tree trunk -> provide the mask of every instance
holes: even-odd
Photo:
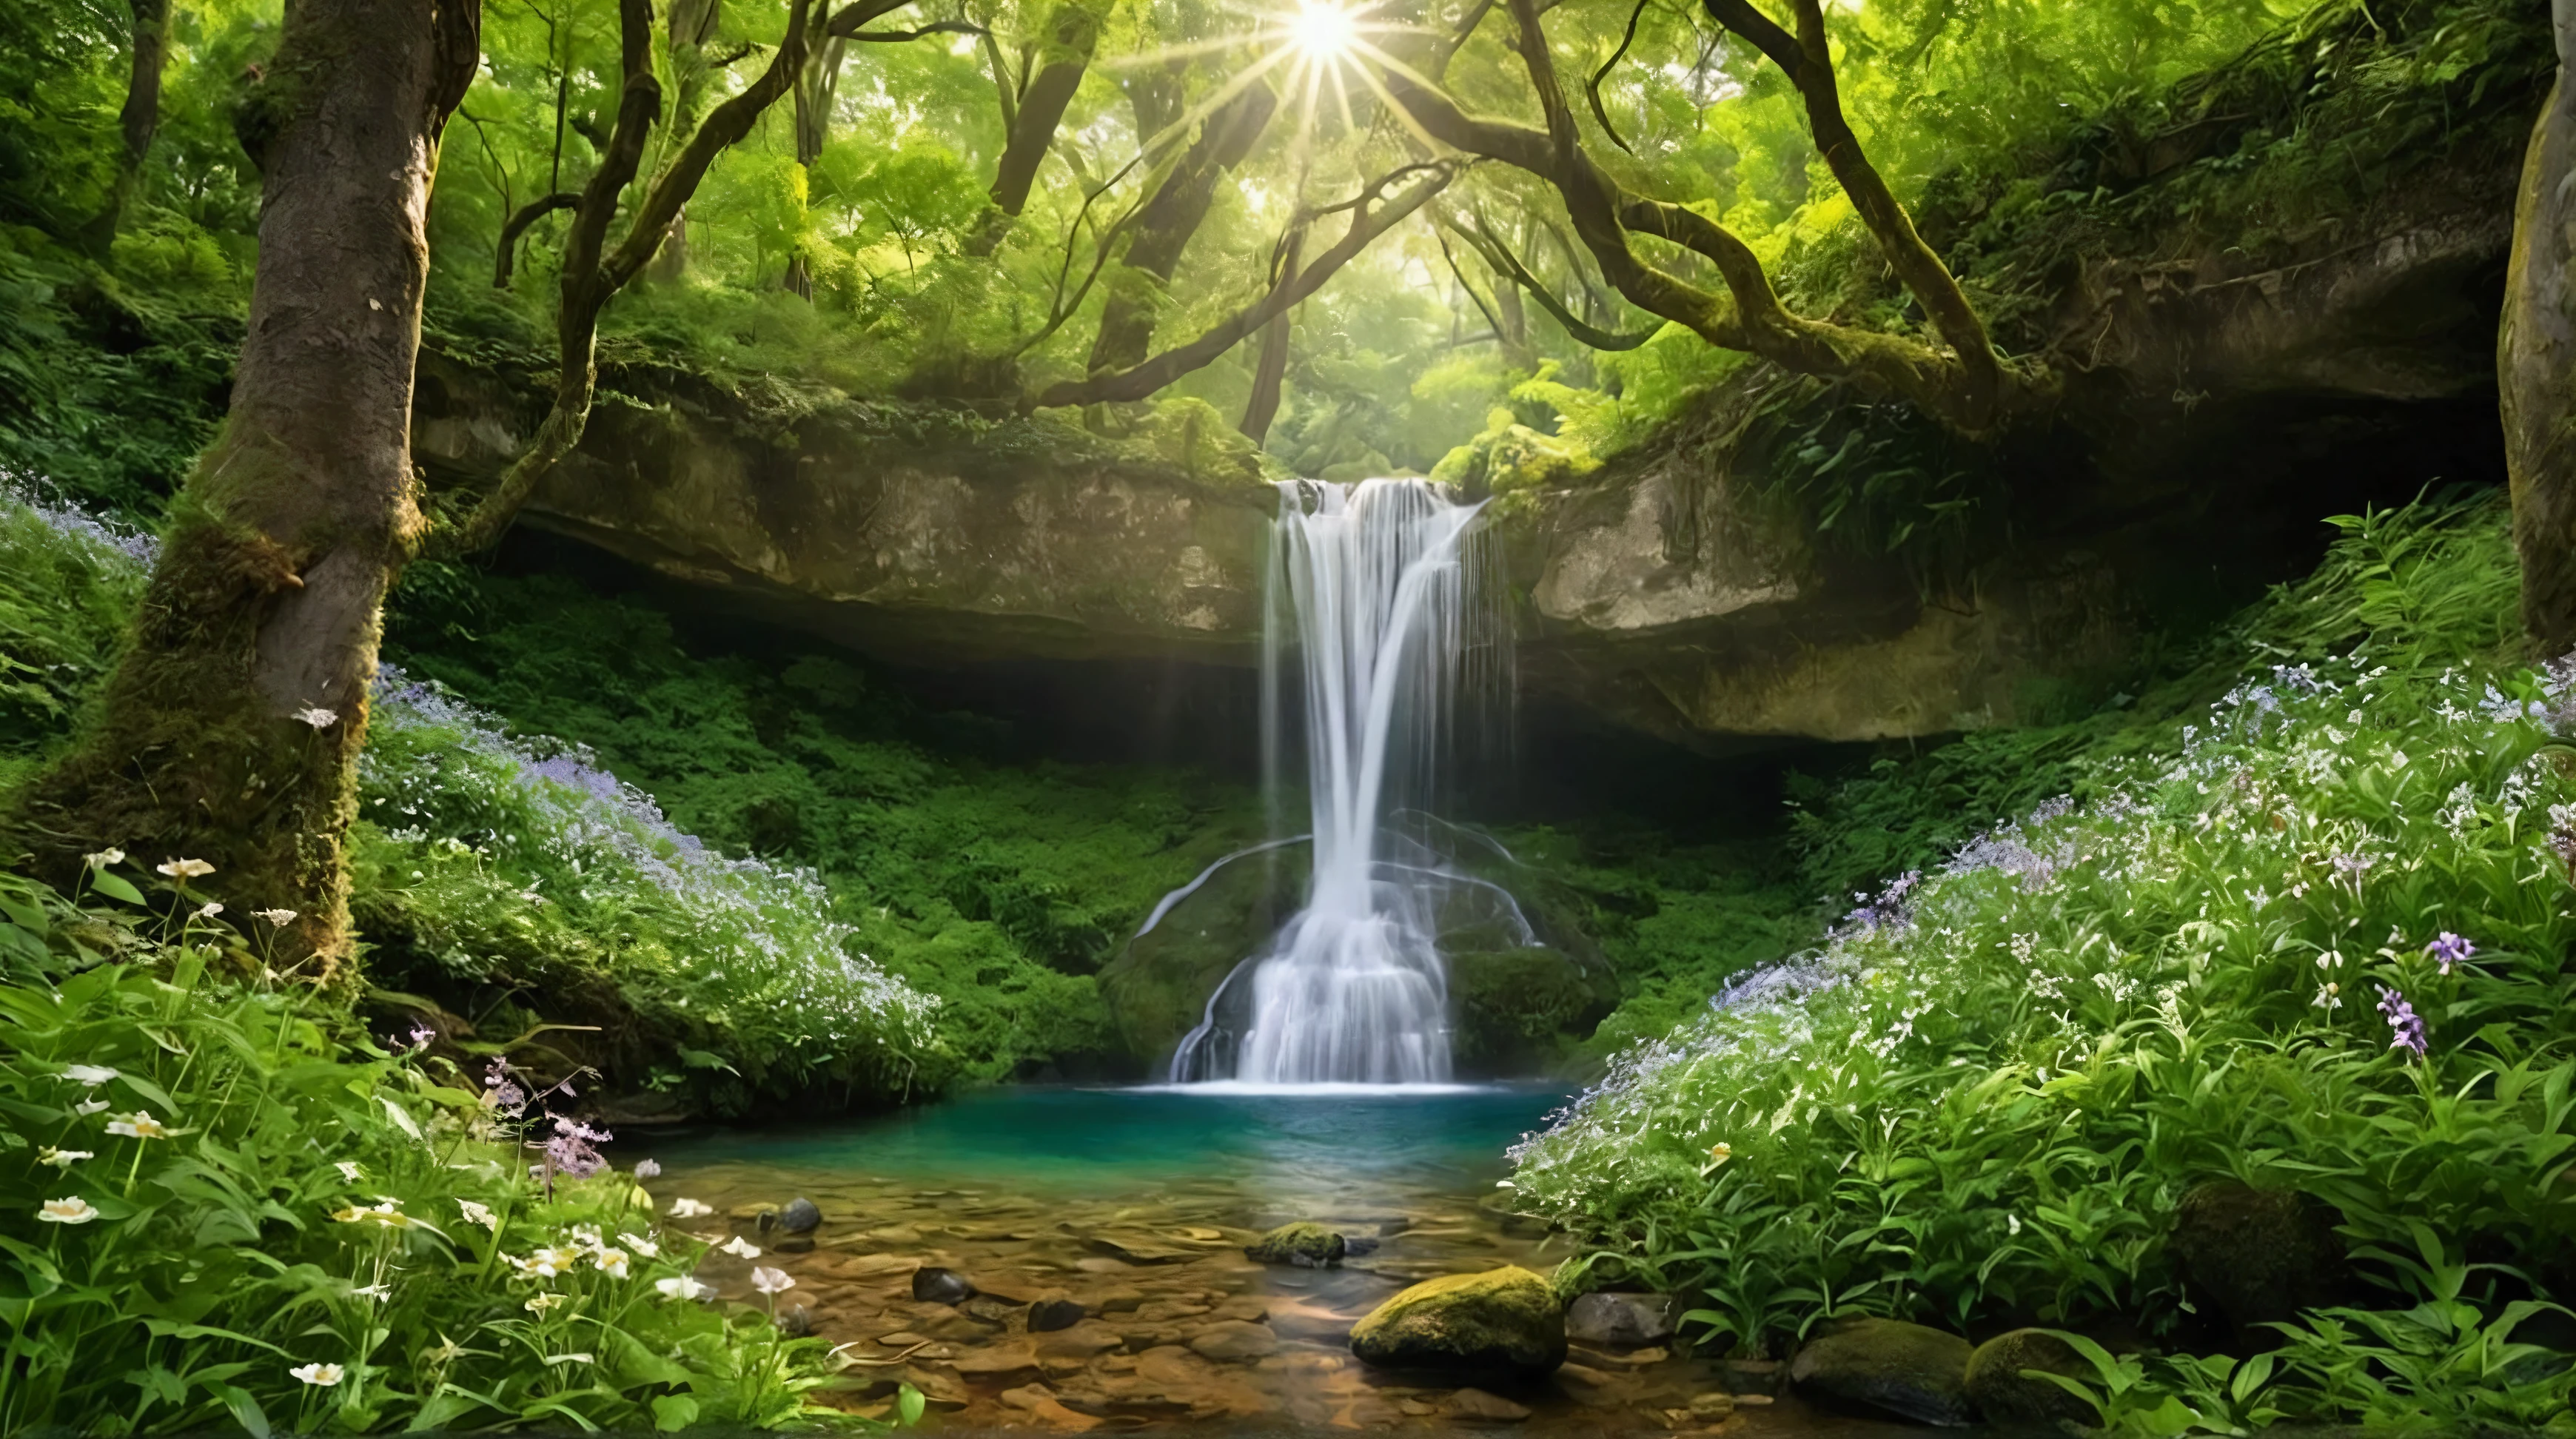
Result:
[[[120,228],[157,130],[167,52],[168,0],[130,0],[131,22],[129,83],[120,115],[121,150],[116,177],[106,206],[89,224],[85,238],[95,253],[104,254]]]
[[[2576,650],[2576,434],[2576,293],[2571,293],[2571,264],[2576,264],[2576,114],[2576,0],[2554,0],[2559,74],[2529,142],[2518,205],[2499,346],[2499,377],[2526,640],[2535,659],[2555,659]]]
[[[676,153],[671,137],[684,140],[695,132],[712,75],[704,48],[713,37],[719,18],[719,0],[673,0],[667,15],[667,41],[670,67],[674,78],[674,98],[667,116],[664,144],[668,153]],[[645,278],[656,283],[673,283],[685,277],[689,264],[689,240],[685,207],[673,219]]]
[[[1040,166],[1087,69],[1101,29],[1101,16],[1080,0],[1061,0],[1051,16],[1050,41],[1043,63],[1020,96],[989,196],[994,207],[967,247],[969,254],[984,255],[995,249],[1025,205]]]
[[[1146,204],[1124,258],[1123,272],[1112,282],[1088,367],[1089,374],[1127,368],[1144,360],[1150,351],[1158,303],[1188,245],[1210,210],[1218,178],[1249,155],[1276,109],[1276,98],[1266,85],[1256,83],[1203,120],[1200,133]]]
[[[1264,331],[1252,389],[1239,430],[1257,446],[1266,442],[1267,431],[1275,421],[1280,404],[1293,333],[1293,312],[1283,311],[1273,318]],[[1300,261],[1303,237],[1302,230],[1290,235],[1284,254],[1283,270],[1294,274]]]
[[[179,497],[126,651],[106,686],[99,722],[28,790],[13,826],[50,878],[72,878],[83,850],[122,845],[147,864],[180,857],[212,863],[211,889],[241,911],[285,908],[296,918],[275,930],[277,960],[324,979],[349,956],[345,832],[355,810],[355,762],[365,735],[383,595],[421,527],[407,439],[428,250],[424,228],[441,124],[472,78],[480,34],[476,0],[289,0],[277,58],[248,101],[264,183],[259,264],[228,419]]]
[[[796,162],[810,174],[827,144],[832,111],[836,101],[837,82],[848,43],[844,37],[832,36],[811,51],[793,87],[794,111],[793,122]],[[812,297],[812,277],[802,249],[791,254],[784,278],[784,288],[809,302]]]

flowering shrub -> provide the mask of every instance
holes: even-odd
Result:
[[[669,824],[650,796],[621,783],[577,747],[504,735],[496,721],[388,667],[378,679],[371,741],[361,760],[360,917],[401,927],[449,973],[470,979],[506,973],[520,980],[603,976],[629,1008],[672,1038],[697,1070],[735,1073],[750,1091],[783,1092],[824,1077],[891,1094],[910,1088],[931,1044],[935,1000],[892,978],[856,948],[854,931],[832,919],[831,897],[814,874],[758,861],[725,858]]]
[[[1847,1309],[1952,1323],[2076,1322],[2113,1312],[2169,1324],[2184,1299],[2163,1239],[2183,1191],[2215,1177],[2310,1192],[2339,1208],[2358,1252],[2391,1287],[2430,1298],[2414,1257],[2426,1232],[2527,1270],[2523,1280],[2483,1271],[2468,1300],[2496,1302],[2499,1282],[2550,1285],[2576,1234],[2576,1198],[2562,1181],[2576,1138],[2568,953],[2576,812],[2563,739],[2576,724],[2576,668],[2513,670],[2456,647],[2458,636],[2510,632],[2495,610],[2463,618],[2462,606],[2510,604],[2510,564],[2499,506],[2353,519],[2321,579],[2277,597],[2241,633],[2293,612],[2329,617],[2306,654],[2281,651],[2195,721],[2143,750],[2133,735],[2093,747],[2080,788],[1864,899],[1818,948],[1754,973],[1673,1034],[1623,1053],[1608,1078],[1516,1151],[1518,1201],[1595,1239],[1582,1270],[1627,1264],[1664,1287],[1707,1294],[1690,1318],[1703,1335],[1754,1348]],[[2465,1421],[2439,1382],[2389,1365],[2375,1372],[2429,1413]]]
[[[378,1046],[302,989],[272,985],[226,927],[189,917],[175,935],[146,932],[140,906],[100,899],[86,910],[28,882],[0,876],[0,1102],[11,1118],[0,1138],[0,1300],[10,1362],[0,1368],[0,1431],[98,1435],[203,1428],[373,1431],[523,1424],[675,1428],[702,1421],[771,1427],[798,1417],[827,1369],[820,1341],[786,1339],[762,1313],[698,1302],[712,1292],[690,1274],[705,1245],[658,1224],[637,1178],[554,1165],[551,1186],[532,1176],[502,1094],[444,1082],[417,1062],[419,1045]],[[137,891],[122,857],[100,856],[89,883],[95,897]]]

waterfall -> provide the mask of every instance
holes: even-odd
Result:
[[[1446,976],[1437,940],[1443,905],[1458,883],[1421,844],[1391,827],[1390,817],[1426,804],[1480,691],[1501,684],[1510,649],[1476,521],[1482,504],[1462,504],[1425,479],[1373,479],[1351,486],[1305,481],[1283,482],[1268,575],[1263,670],[1265,761],[1276,773],[1291,681],[1299,694],[1313,853],[1305,906],[1223,983],[1173,1061],[1176,1082],[1424,1084],[1447,1082],[1451,1073]],[[1294,674],[1282,666],[1293,645]]]

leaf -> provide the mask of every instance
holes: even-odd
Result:
[[[679,1045],[676,1049],[677,1055],[687,1067],[705,1069],[721,1069],[729,1073],[739,1073],[723,1056],[704,1050]]]
[[[217,1393],[236,1422],[255,1439],[271,1439],[271,1425],[256,1399],[243,1389],[227,1384],[214,1386]]]
[[[391,1097],[379,1094],[376,1098],[390,1119],[409,1137],[416,1143],[426,1143],[423,1133],[407,1111]]]
[[[697,1399],[686,1395],[673,1394],[653,1398],[650,1406],[654,1415],[656,1429],[663,1432],[674,1432],[684,1429],[696,1421],[699,1411]]]
[[[907,1383],[899,1387],[897,1407],[901,1424],[907,1427],[918,1425],[926,1411],[926,1399],[919,1390]]]
[[[121,877],[102,871],[93,871],[90,878],[90,886],[92,890],[123,902],[140,906],[146,902],[142,893],[133,885]]]

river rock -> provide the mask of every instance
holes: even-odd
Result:
[[[778,1212],[777,1228],[788,1234],[808,1234],[820,1225],[822,1217],[818,1206],[812,1200],[799,1196]]]
[[[2278,1336],[2263,1325],[2292,1320],[2300,1311],[2338,1303],[2352,1285],[2347,1251],[2336,1229],[2340,1216],[2325,1202],[2296,1191],[2259,1190],[2230,1180],[2199,1185],[2182,1197],[2167,1248],[2189,1285],[2201,1292],[2234,1328],[2238,1337],[2271,1348]]]
[[[2100,1421],[2092,1407],[2060,1385],[2024,1371],[2041,1371],[2099,1383],[2094,1367],[2069,1344],[2045,1330],[2019,1329],[2001,1335],[1975,1348],[1965,1372],[1965,1393],[1988,1423],[2054,1425],[2060,1421],[2089,1426]]]
[[[1790,1363],[1789,1376],[1802,1393],[1832,1402],[1867,1407],[1928,1424],[1952,1427],[1970,1424],[1976,1415],[1965,1389],[1966,1370],[1975,1347],[1963,1338],[1924,1326],[1887,1319],[1869,1318],[1845,1323],[1803,1345]]]
[[[932,1266],[925,1266],[913,1272],[911,1279],[911,1292],[915,1301],[953,1305],[961,1304],[976,1294],[974,1286],[962,1275],[950,1269]]]
[[[961,1377],[971,1380],[995,1380],[1026,1374],[1032,1375],[1039,1369],[1039,1361],[1034,1349],[1024,1342],[968,1350],[949,1363]]]
[[[1624,1349],[1640,1348],[1660,1343],[1674,1334],[1671,1297],[1662,1295],[1594,1292],[1577,1297],[1567,1308],[1565,1318],[1566,1333],[1572,1341]]]
[[[1263,1358],[1275,1352],[1279,1346],[1278,1334],[1263,1324],[1226,1319],[1203,1329],[1190,1340],[1189,1347],[1204,1358],[1221,1362],[1239,1362]]]
[[[1528,1419],[1533,1412],[1528,1407],[1477,1388],[1465,1388],[1457,1391],[1447,1400],[1446,1408],[1452,1417],[1481,1422],[1519,1422]]]
[[[1304,1268],[1321,1268],[1340,1260],[1347,1251],[1346,1241],[1339,1233],[1312,1221],[1297,1221],[1272,1229],[1259,1241],[1243,1250],[1247,1257],[1266,1264],[1281,1264]]]
[[[1027,1326],[1032,1333],[1039,1333],[1068,1329],[1082,1321],[1086,1314],[1084,1306],[1068,1298],[1044,1298],[1031,1305]]]
[[[1353,1328],[1349,1347],[1362,1361],[1381,1368],[1424,1370],[1456,1375],[1506,1374],[1523,1380],[1545,1377],[1567,1358],[1564,1316],[1546,1280],[1524,1268],[1510,1266],[1483,1272],[1432,1279],[1405,1289],[1379,1306]]]
[[[816,1241],[810,1233],[786,1234],[776,1238],[769,1247],[775,1252],[781,1254],[800,1254],[812,1252],[816,1247]]]

